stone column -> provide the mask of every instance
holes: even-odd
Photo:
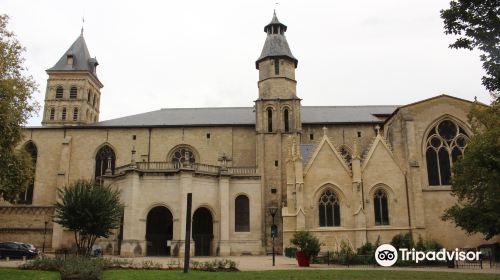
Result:
[[[58,190],[64,187],[68,184],[69,178],[69,171],[71,148],[71,136],[67,136],[63,139],[62,144],[57,175],[57,180],[56,182]],[[53,223],[52,244],[52,249],[56,250],[69,245],[71,244],[64,244],[64,231],[62,226],[57,223]],[[59,201],[58,196],[58,192],[56,192],[56,201]]]
[[[229,256],[231,248],[230,243],[229,237],[230,229],[230,208],[229,206],[231,202],[229,198],[229,175],[221,173],[221,175],[219,178],[219,193],[220,215],[220,231],[219,252],[220,256]]]

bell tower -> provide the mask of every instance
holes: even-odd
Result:
[[[259,79],[258,84],[259,96],[255,102],[257,145],[257,160],[262,180],[262,190],[264,202],[262,212],[266,213],[263,223],[265,229],[263,238],[264,242],[263,246],[269,251],[271,247],[270,229],[273,221],[269,214],[270,207],[279,207],[274,221],[278,226],[279,238],[275,241],[278,246],[278,251],[282,250],[282,226],[281,209],[286,203],[287,188],[286,183],[286,160],[290,142],[294,140],[300,142],[301,124],[301,99],[297,97],[296,90],[295,70],[298,64],[298,60],[292,54],[285,35],[288,27],[281,23],[274,12],[271,22],[263,28],[267,35],[262,52],[256,63],[256,67],[259,71]]]
[[[46,71],[49,76],[47,84],[42,124],[44,126],[71,125],[78,125],[94,123],[99,120],[99,111],[101,96],[100,90],[103,86],[97,76],[96,69],[98,65],[97,59],[91,57],[84,39],[83,28],[80,35],[54,66]]]

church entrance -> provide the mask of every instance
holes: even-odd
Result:
[[[192,235],[195,245],[195,256],[211,256],[211,245],[213,237],[213,219],[211,213],[207,208],[201,207],[194,212],[192,226]]]
[[[147,253],[148,256],[166,256],[170,255],[170,248],[167,244],[167,241],[172,239],[173,235],[173,217],[171,213],[167,208],[162,206],[158,206],[150,210],[147,216],[146,229]]]

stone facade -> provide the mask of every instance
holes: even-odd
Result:
[[[355,248],[379,238],[386,243],[397,233],[410,232],[416,237],[436,239],[448,248],[476,246],[487,242],[480,235],[467,236],[463,231],[440,219],[443,211],[454,203],[449,184],[431,184],[429,170],[431,156],[427,156],[431,132],[437,126],[454,124],[458,134],[472,135],[466,117],[472,102],[444,95],[388,110],[376,106],[346,107],[303,107],[296,93],[295,71],[298,61],[291,53],[283,33],[287,28],[275,18],[266,28],[267,37],[263,52],[256,64],[259,73],[258,94],[250,122],[238,120],[245,108],[227,108],[217,114],[227,112],[226,120],[216,123],[210,121],[210,114],[204,115],[196,110],[175,111],[174,118],[188,112],[185,125],[158,119],[163,110],[115,120],[98,122],[101,84],[95,71],[96,61],[89,56],[82,35],[54,67],[49,70],[43,126],[27,128],[21,150],[29,141],[37,147],[35,180],[32,205],[8,205],[4,201],[0,207],[0,240],[26,241],[41,247],[45,236],[46,247],[53,250],[73,246],[72,234],[51,221],[57,190],[79,179],[94,179],[120,189],[125,208],[122,226],[108,239],[99,241],[107,253],[135,256],[158,254],[184,255],[187,193],[193,193],[192,215],[193,229],[191,251],[199,255],[220,255],[263,254],[271,250],[269,207],[279,207],[275,222],[279,227],[278,252],[288,247],[290,238],[297,230],[309,229],[324,242],[323,250],[337,250],[341,240],[346,240]],[[51,120],[51,108],[75,107],[82,113],[74,122],[69,109],[65,121],[56,113]],[[72,86],[76,86],[76,98],[55,96],[60,85],[68,95]],[[447,170],[443,166],[438,179],[444,182]],[[74,54],[77,49],[84,50],[83,55]],[[80,57],[84,57],[87,64],[81,64]],[[369,111],[369,117],[359,117]],[[237,204],[238,198],[242,198],[243,204]]]

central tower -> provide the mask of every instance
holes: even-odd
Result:
[[[264,27],[267,37],[261,54],[256,63],[256,67],[259,71],[259,79],[258,83],[259,97],[255,102],[257,145],[257,160],[260,173],[262,177],[262,198],[264,202],[262,212],[266,213],[263,223],[264,230],[262,239],[264,246],[269,253],[271,246],[270,230],[273,220],[269,214],[269,207],[278,207],[278,212],[274,219],[279,229],[279,236],[277,241],[278,251],[282,250],[282,227],[281,208],[286,202],[286,166],[285,161],[289,147],[294,138],[299,142],[301,130],[301,99],[297,98],[296,89],[295,70],[298,64],[298,60],[292,54],[285,35],[288,27],[281,23],[274,12],[272,21]]]

